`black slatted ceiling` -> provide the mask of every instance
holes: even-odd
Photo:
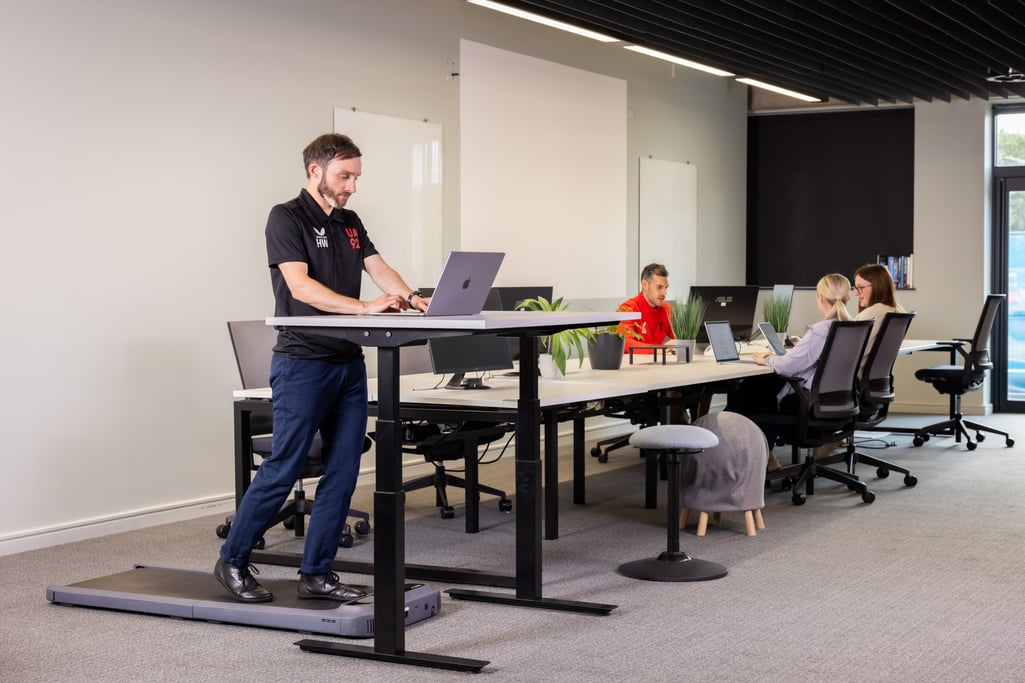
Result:
[[[998,83],[985,80],[990,75],[1025,71],[1025,0],[501,0],[506,4],[604,33],[628,43],[642,45],[816,97],[859,105],[1016,96],[1025,96],[1025,83]]]

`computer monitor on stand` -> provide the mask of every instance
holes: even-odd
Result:
[[[706,304],[705,314],[699,334],[696,341],[700,343],[708,343],[708,338],[703,323],[710,320],[728,320],[731,325],[736,341],[749,341],[754,329],[754,320],[759,290],[758,286],[690,286],[690,296],[700,296]]]
[[[497,370],[509,370],[513,368],[512,357],[508,340],[492,335],[467,335],[455,337],[432,339],[428,341],[428,351],[431,361],[433,372],[440,375],[448,374],[452,375],[445,388],[452,389],[488,389],[481,376],[466,377],[466,373],[481,373]]]

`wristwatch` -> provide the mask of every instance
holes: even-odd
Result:
[[[410,308],[413,308],[413,304],[412,301],[414,296],[418,297],[422,297],[422,293],[418,290],[413,290],[407,297],[407,303]]]

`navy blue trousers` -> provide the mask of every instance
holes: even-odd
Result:
[[[301,473],[315,435],[319,430],[322,441],[322,462],[324,473],[317,486],[315,503],[306,534],[301,572],[315,574],[328,573],[338,548],[356,483],[367,424],[367,379],[364,361],[337,362],[287,358],[275,355],[272,361],[273,423],[272,455],[261,463],[237,511],[228,536],[220,551],[220,557],[226,562],[241,567],[246,565],[254,544],[264,533],[285,502]]]

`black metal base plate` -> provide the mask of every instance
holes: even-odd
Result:
[[[619,573],[630,578],[653,581],[674,582],[701,581],[718,579],[726,576],[728,572],[727,568],[722,565],[713,562],[692,558],[684,553],[669,553],[665,552],[656,558],[649,558],[625,563],[618,568]]]
[[[457,671],[479,673],[490,661],[479,660],[405,651],[398,653],[388,653],[375,651],[373,647],[360,646],[308,639],[295,642],[301,650],[312,652],[394,663]]]
[[[484,591],[461,589],[449,589],[445,591],[450,597],[455,599],[502,604],[534,608],[576,612],[599,615],[608,615],[618,605],[545,598],[519,598],[514,595]]]

